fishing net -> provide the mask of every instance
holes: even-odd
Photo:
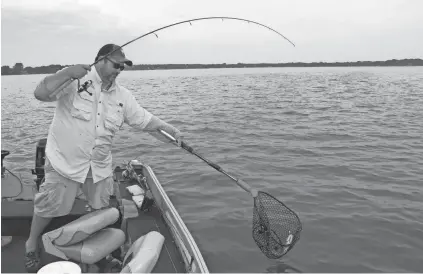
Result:
[[[300,220],[296,213],[294,212],[281,202],[279,201],[269,194],[259,191],[257,196],[254,200],[253,223],[253,237],[256,243],[263,253],[270,259],[275,259],[280,258],[293,248],[297,241],[299,240],[302,227]]]

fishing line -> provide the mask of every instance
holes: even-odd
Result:
[[[158,38],[158,35],[155,33],[167,28],[186,23],[192,24],[191,22],[204,20],[221,19],[222,21],[227,20],[234,20],[241,21],[258,25],[267,29],[277,34],[286,40],[295,47],[295,44],[290,40],[279,32],[272,28],[268,26],[258,22],[246,19],[234,17],[204,17],[200,18],[196,18],[182,21],[167,25],[154,30],[135,38],[120,46],[120,48],[117,48],[101,58],[100,58],[90,66],[94,65],[101,60],[105,58],[116,51],[142,38],[153,34]]]

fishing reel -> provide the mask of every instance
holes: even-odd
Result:
[[[85,91],[86,92],[91,96],[92,96],[92,93],[88,91],[88,88],[92,86],[92,80],[89,80],[84,83],[85,84],[80,85],[80,81],[81,80],[77,79],[78,83],[78,88],[77,92],[80,93]]]

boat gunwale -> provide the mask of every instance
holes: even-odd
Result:
[[[195,241],[191,233],[177,211],[160,182],[155,174],[153,170],[149,165],[142,163],[143,168],[147,171],[155,185],[154,187],[158,190],[165,204],[169,209],[172,216],[175,219],[177,223],[176,225],[171,222],[166,216],[166,211],[162,208],[163,206],[156,203],[158,209],[159,209],[166,224],[168,226],[178,248],[185,261],[186,260],[185,251],[181,250],[181,244],[177,241],[182,241],[182,245],[188,244],[189,248],[188,249],[189,254],[195,259],[193,262],[196,262],[199,268],[192,272],[191,266],[185,264],[186,269],[188,273],[209,273],[209,271],[202,254]],[[187,241],[185,244],[178,234],[179,229],[183,233]],[[155,196],[154,199],[157,202],[158,199]]]

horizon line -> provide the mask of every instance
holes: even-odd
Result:
[[[155,65],[153,66],[161,65],[224,65],[222,64],[231,65],[241,65],[239,64],[248,65],[264,65],[271,64],[269,65],[284,64],[330,64],[349,63],[372,62],[379,62],[398,61],[415,60],[413,61],[419,60],[423,61],[423,57],[421,58],[412,58],[394,59],[396,58],[391,59],[372,61],[367,60],[353,61],[317,61],[307,62],[303,61],[289,62],[262,62],[246,63],[242,62],[230,63],[223,62],[217,63],[147,63],[133,64],[132,67],[137,66]],[[32,68],[47,66],[57,66],[55,65],[63,66],[67,66],[76,65],[76,63],[71,65],[51,64],[47,65],[29,66],[23,66],[26,67],[34,67]],[[21,62],[17,62],[13,65],[20,64],[25,64]],[[11,65],[3,65],[2,63],[2,67],[9,66]]]

